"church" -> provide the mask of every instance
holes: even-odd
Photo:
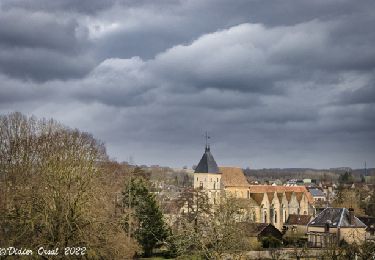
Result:
[[[260,185],[250,185],[247,180],[242,169],[235,167],[218,167],[218,166],[210,150],[210,145],[206,143],[205,151],[195,170],[193,184],[196,189],[206,190],[211,204],[216,204],[220,203],[220,198],[225,197],[234,197],[240,199],[246,205],[249,210],[251,218],[254,222],[261,223],[270,223],[280,230],[282,230],[284,224],[287,220],[290,214],[307,215],[314,215],[315,211],[313,204],[313,199],[311,195],[304,186],[282,186]]]

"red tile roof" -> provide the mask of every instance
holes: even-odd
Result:
[[[233,167],[219,167],[219,169],[222,174],[222,175],[221,179],[225,187],[239,187],[244,188],[249,187],[249,184],[241,168]]]
[[[287,197],[288,201],[290,201],[291,195],[293,192],[297,194],[297,199],[300,201],[302,197],[302,194],[304,194],[309,202],[312,203],[314,201],[311,195],[304,186],[281,186],[261,185],[250,185],[250,192],[253,193],[275,192],[280,193],[285,192]]]

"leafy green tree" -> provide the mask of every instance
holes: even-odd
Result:
[[[168,236],[168,230],[164,222],[162,213],[153,194],[149,192],[148,186],[145,180],[139,177],[134,177],[128,182],[123,192],[123,200],[124,206],[130,210],[125,222],[124,227],[128,234],[136,239],[142,247],[145,256],[150,256],[157,244],[165,241]]]

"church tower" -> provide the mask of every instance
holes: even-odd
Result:
[[[221,174],[216,162],[210,150],[210,146],[207,141],[208,137],[206,134],[206,144],[205,151],[195,170],[194,175],[194,188],[198,189],[202,189],[208,192],[208,196],[211,202],[215,204],[218,200],[221,187]]]

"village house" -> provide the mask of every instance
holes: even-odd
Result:
[[[343,240],[350,244],[356,242],[354,243],[360,244],[364,242],[366,238],[366,230],[367,226],[354,215],[354,209],[338,208],[326,208],[319,214],[315,218],[311,220],[307,226],[308,244],[311,247],[328,247],[339,244]]]
[[[309,191],[311,194],[315,202],[325,202],[326,200],[326,194],[321,190],[317,188],[310,188]]]

